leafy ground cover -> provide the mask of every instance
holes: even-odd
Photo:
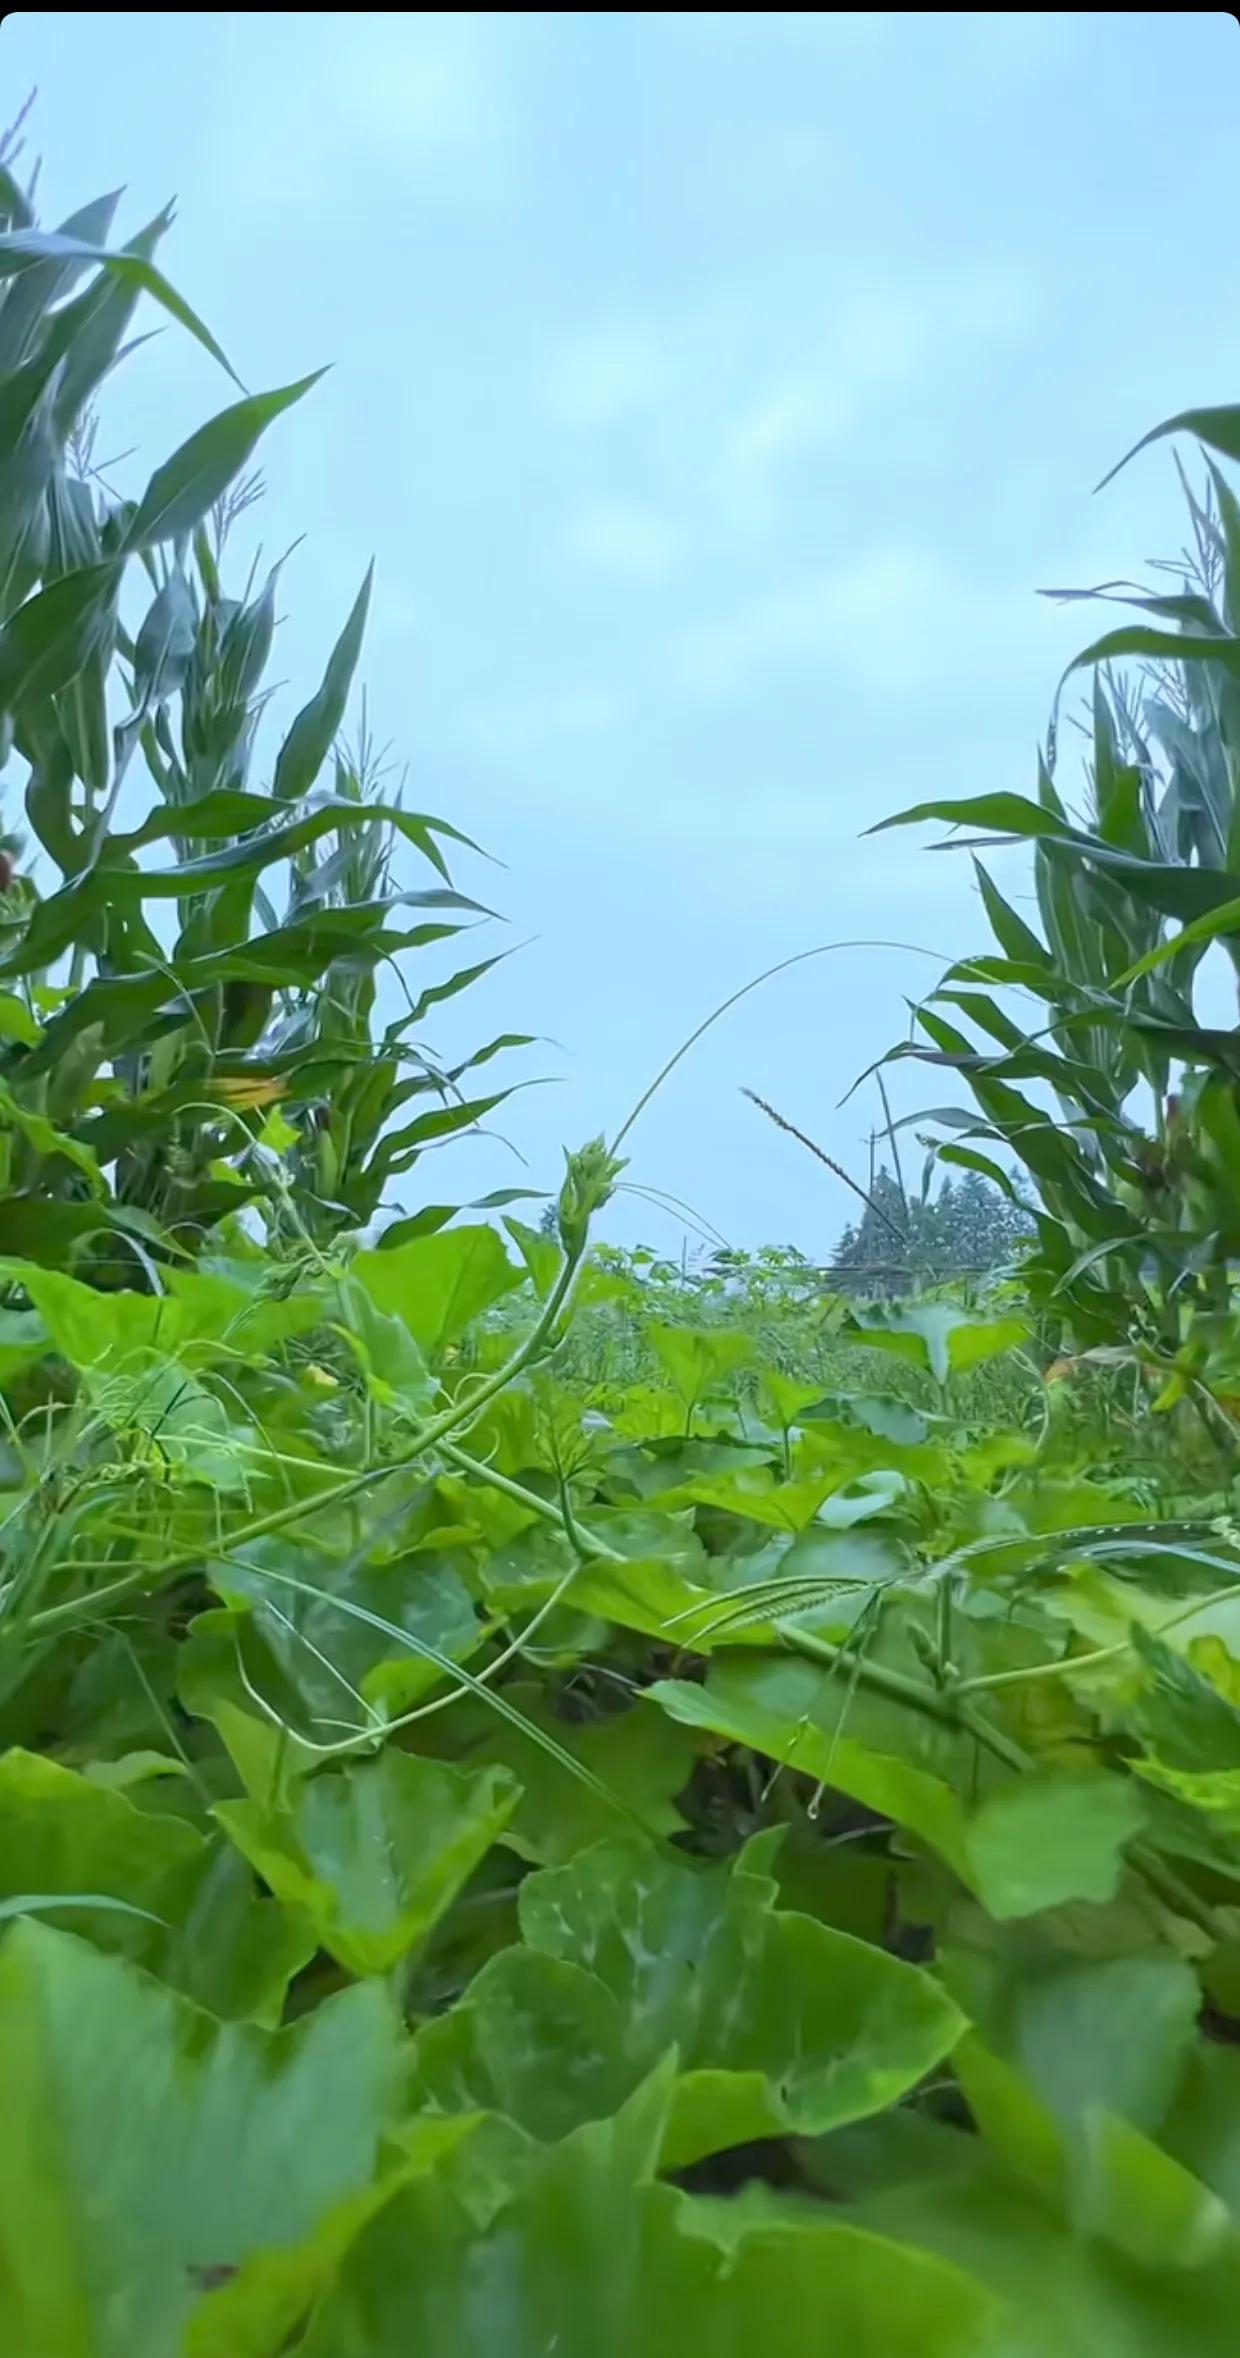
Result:
[[[1236,1522],[1235,1035],[1192,1024],[1188,965],[1240,927],[1231,827],[1240,537],[1222,474],[1200,516],[1213,575],[1088,657],[1153,660],[1164,752],[1101,670],[1087,817],[1072,823],[1046,762],[1039,797],[938,814],[1035,840],[1045,940],[986,882],[1002,960],[968,961],[924,1012],[923,1052],[969,1086],[978,1110],[926,1113],[948,1165],[1037,1192],[1037,1237],[1018,1275],[867,1304],[778,1253],[695,1278],[594,1248],[623,1164],[601,1141],[572,1154],[546,1230],[503,1207],[404,1206],[374,1243],[361,1234],[421,1153],[490,1107],[419,1045],[427,1008],[478,970],[427,984],[395,1030],[374,1015],[378,963],[422,958],[468,913],[442,869],[455,830],[409,814],[337,751],[366,595],[260,790],[251,781],[271,600],[223,594],[228,511],[260,431],[296,393],[242,397],[119,503],[78,469],[85,407],[120,355],[138,291],[211,340],[151,259],[162,223],[117,251],[105,205],[45,234],[11,170],[0,183],[0,695],[39,865],[11,843],[0,920],[0,2342],[24,2358],[678,2357],[681,2350],[886,2358],[1174,2358],[1232,2352],[1240,2285],[1240,1526]],[[1240,415],[1178,420],[1223,455],[1240,456]],[[398,839],[439,881],[404,888],[392,864]],[[1027,1034],[1008,1010],[1017,987],[1048,1014]],[[122,830],[117,812],[139,777],[150,807]]]

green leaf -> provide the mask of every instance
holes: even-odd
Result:
[[[1188,433],[1226,457],[1240,460],[1240,409],[1234,405],[1191,409],[1176,414],[1145,434],[1107,474],[1096,488],[1103,489],[1138,454],[1159,439],[1177,433]]]
[[[178,1818],[149,1816],[124,1797],[45,1757],[15,1748],[0,1756],[0,1901],[27,1908],[31,1892],[41,1895],[40,1905],[56,1901],[88,1910],[92,1894],[106,1895],[101,1906],[121,1906],[156,1924],[177,1917],[205,1849],[201,1836]],[[149,1937],[140,1924],[125,1927],[103,1917],[76,1924],[75,1929],[105,1947],[121,1947],[138,1954],[149,1950]]]
[[[259,2249],[300,2240],[333,2203],[370,2183],[379,2157],[381,2132],[396,2094],[396,2024],[386,1996],[376,1987],[346,1991],[290,2031],[272,2034],[249,2025],[217,2025],[148,1977],[60,1931],[26,1921],[10,1929],[0,1949],[0,2072],[6,2096],[0,2130],[0,2342],[24,2358],[169,2358],[213,2280]]]
[[[943,1971],[951,1992],[976,2022],[986,2043],[1019,2067],[1041,2104],[1071,2139],[1079,2139],[1091,2115],[1104,2110],[1155,2136],[1179,2085],[1195,2038],[1200,1996],[1195,1974],[1180,1958],[1167,1952],[1094,1957],[1065,1955],[1045,1943],[1031,1943],[1023,1932],[989,1954],[948,1952]]]
[[[754,1358],[754,1348],[751,1337],[724,1329],[694,1329],[651,1322],[645,1332],[689,1416],[705,1393]]]
[[[89,1148],[58,1128],[42,1114],[20,1103],[7,1083],[0,1078],[0,1131],[8,1127],[19,1133],[43,1160],[64,1159],[84,1175],[90,1193],[96,1196],[106,1196],[107,1188],[96,1157]]]
[[[82,568],[53,581],[19,607],[0,631],[0,706],[11,712],[35,707],[70,685],[96,655],[110,651],[121,572],[115,564],[103,563]]]
[[[173,569],[153,600],[135,640],[133,669],[135,692],[139,705],[146,711],[179,691],[194,652],[197,633],[197,617],[189,585],[180,569]],[[165,813],[165,822],[171,831],[174,815]]]
[[[438,1389],[424,1356],[402,1317],[380,1310],[362,1285],[351,1277],[342,1281],[340,1289],[342,1320],[336,1329],[361,1366],[371,1398],[415,1421],[427,1415]]]
[[[1161,2141],[1174,2157],[1227,2203],[1234,2216],[1240,2219],[1240,2058],[1235,2049],[1202,2040],[1194,2047],[1174,2105],[1162,2128]]]
[[[132,248],[113,252],[63,232],[49,233],[26,227],[0,234],[0,278],[8,278],[48,261],[59,264],[96,264],[116,278],[127,281],[140,292],[148,294],[184,326],[238,383],[220,346],[186,302],[144,255]]]
[[[964,2022],[929,1977],[870,1946],[801,1915],[771,1913],[774,1885],[745,1869],[745,1853],[733,1872],[691,1869],[629,1842],[613,1840],[523,1882],[518,1903],[526,1942],[594,1974],[620,2003],[628,2048],[648,2066],[672,2045],[682,2061],[664,2148],[664,2166],[675,2166],[749,2138],[786,2133],[818,2134],[881,2108],[898,2098],[953,2048]]]
[[[350,1277],[363,1287],[379,1310],[399,1317],[429,1361],[436,1362],[447,1346],[459,1338],[474,1319],[522,1282],[522,1273],[511,1263],[495,1230],[487,1226],[457,1227],[386,1249],[359,1252],[350,1263]]]
[[[75,1932],[100,1948],[121,1951],[218,2016],[277,2018],[289,1980],[309,1959],[315,1944],[304,1922],[257,1898],[248,1866],[218,1840],[210,1844],[183,1819],[138,1808],[118,1786],[70,1769],[44,1757],[14,1749],[0,1758],[0,1916],[70,1908]]]
[[[342,2261],[364,2226],[389,2203],[395,2188],[429,2172],[442,2173],[443,2182],[468,2184],[488,2170],[488,2145],[500,2151],[505,2124],[480,2118],[441,2121],[422,2116],[401,2124],[398,2133],[401,2159],[365,2188],[333,2205],[298,2244],[253,2253],[233,2274],[213,2286],[211,2299],[199,2305],[190,2321],[181,2358],[275,2358],[300,2344],[301,2330],[318,2300],[334,2285]]]
[[[906,1309],[892,1309],[855,1316],[851,1323],[855,1338],[869,1347],[885,1350],[926,1369],[941,1386],[954,1374],[961,1374],[1022,1345],[1029,1337],[1028,1319],[1020,1313],[980,1320],[947,1303],[918,1303]]]
[[[357,1723],[360,1742],[381,1731],[385,1721],[408,1709],[445,1675],[420,1647],[431,1648],[440,1661],[465,1662],[482,1642],[483,1630],[471,1598],[456,1568],[433,1554],[415,1552],[367,1561],[308,1558],[277,1538],[253,1542],[242,1565],[232,1562],[212,1567],[218,1592],[247,1607],[235,1630],[250,1675],[264,1694],[286,1687],[300,1728],[316,1741],[342,1738],[342,1720]],[[312,1573],[314,1595],[284,1589],[279,1575]],[[275,1667],[274,1681],[265,1675],[264,1656]],[[250,1643],[249,1622],[259,1642]]]
[[[1005,2304],[997,2348],[1024,2358],[1086,2358],[1123,2351],[1126,2358],[1178,2358],[1190,2348],[1196,2358],[1226,2358],[1233,2344],[1237,2270],[1229,2255],[1208,2265],[1208,2252],[1198,2250],[1197,2263],[1164,2268],[1156,2242],[1147,2267],[1130,2252],[1121,2257],[1102,2240],[1097,2213],[1078,2224],[1040,2190],[1028,2189],[999,2163],[988,2141],[924,2124],[917,2139],[850,2132],[851,2150],[835,2139],[824,2179],[833,2199],[849,2202],[850,2217],[905,2249],[909,2243],[968,2271],[969,2279]]]
[[[844,2350],[863,2358],[985,2358],[1002,2348],[999,2306],[963,2272],[928,2254],[811,2214],[798,2223],[720,2220],[712,2206],[651,2182],[671,2087],[665,2070],[654,2075],[614,2118],[582,2128],[535,2159],[516,2193],[483,2235],[431,2175],[402,2190],[357,2239],[304,2344],[306,2358],[390,2358],[397,2352],[438,2350],[459,2358],[544,2358],[679,2358],[693,2345],[718,2358],[830,2358]]]
[[[963,2020],[925,1974],[805,1916],[771,1913],[774,1886],[741,1863],[733,1873],[680,1866],[648,1847],[612,1840],[524,1881],[519,1902],[522,1931],[546,1969],[540,1973],[526,1950],[505,1949],[487,1965],[450,2016],[427,2027],[419,2044],[420,2085],[438,2104],[503,2109],[532,2135],[561,2135],[567,2122],[614,2108],[626,2068],[632,2086],[671,2048],[681,2063],[661,2153],[665,2169],[764,2135],[820,2133],[894,2102],[952,2049]],[[557,2040],[570,2050],[549,2086],[549,2062]]]
[[[501,1767],[469,1773],[388,1747],[373,1761],[321,1773],[300,1782],[288,1811],[266,1810],[251,1801],[219,1804],[216,1815],[278,1899],[306,1911],[326,1949],[349,1971],[360,1976],[385,1974],[429,1933],[502,1830],[517,1803],[517,1781]]]
[[[677,1804],[703,1746],[699,1736],[638,1699],[632,1707],[576,1724],[556,1716],[551,1699],[539,1685],[511,1682],[506,1691],[530,1724],[554,1736],[655,1835],[671,1836],[682,1831],[685,1821]],[[495,1722],[494,1715],[475,1698],[463,1697],[453,1708],[452,1725],[462,1758],[474,1767],[491,1760],[508,1765],[521,1783],[520,1799],[500,1841],[524,1858],[539,1865],[559,1864],[615,1832],[615,1804],[587,1784],[566,1777],[561,1766],[529,1738]]]
[[[40,360],[63,360],[63,370],[55,405],[58,430],[66,435],[101,382],[122,356],[121,343],[143,289],[136,281],[103,269],[75,301],[62,306],[47,320],[40,346]],[[172,219],[171,209],[165,209],[129,241],[124,251],[130,258],[148,263]]]
[[[687,1681],[661,1680],[648,1689],[649,1698],[682,1723],[710,1731],[834,1788],[921,1837],[968,1882],[965,1814],[957,1795],[943,1779],[893,1751],[885,1752],[844,1733],[835,1725],[843,1679],[834,1681],[808,1661],[715,1658],[705,1687]]]
[[[936,800],[919,804],[868,829],[867,834],[875,834],[896,826],[935,821],[955,825],[965,824],[983,827],[990,831],[1023,838],[1029,838],[1062,833],[1063,821],[1059,814],[1016,794],[1001,792],[960,799]]]
[[[364,634],[373,579],[372,563],[341,634],[331,654],[321,686],[313,699],[299,712],[279,751],[271,792],[277,801],[299,800],[312,787],[340,730]]]
[[[418,2100],[451,2114],[492,2108],[534,2138],[549,2141],[565,2136],[587,2119],[601,2119],[614,2112],[633,2090],[635,2071],[626,2047],[626,2019],[613,1994],[592,1974],[572,1964],[518,1947],[503,1950],[475,1975],[466,1993],[447,2013],[425,2027],[418,2040],[415,2087]]]
[[[539,1300],[544,1302],[551,1291],[562,1265],[562,1252],[556,1239],[530,1227],[515,1216],[504,1218],[503,1225],[524,1261]]]
[[[1110,1775],[1048,1771],[1000,1787],[985,1800],[970,1820],[966,1839],[974,1886],[991,1915],[1001,1919],[1025,1916],[1075,1900],[1103,1903],[1115,1897],[1123,1872],[1123,1847],[1141,1830],[1144,1814],[1139,1793],[1130,1780]]]
[[[1142,625],[1126,625],[1104,635],[1080,653],[1065,670],[1064,678],[1085,667],[1135,660],[1181,664],[1204,663],[1234,673],[1240,673],[1240,636],[1164,632]]]
[[[1177,1769],[1154,1756],[1133,1760],[1133,1772],[1161,1791],[1214,1820],[1230,1835],[1240,1834],[1240,1768],[1205,1770]]]
[[[176,1917],[139,1951],[138,1960],[160,1979],[211,2014],[225,2020],[256,2021],[274,2029],[280,2025],[289,1985],[316,1955],[317,1941],[308,1917],[257,1895],[249,1864],[221,1835],[202,1847],[196,1875],[179,1890]]]
[[[269,394],[245,397],[197,430],[153,475],[126,529],[126,547],[133,552],[189,534],[219,500],[242,469],[266,427],[317,383],[324,372],[320,371]]]
[[[1146,1683],[1133,1709],[1136,1725],[1150,1750],[1171,1766],[1195,1772],[1233,1769],[1240,1758],[1240,1712],[1212,1680],[1170,1646],[1155,1638],[1134,1616],[1129,1635],[1134,1651],[1146,1674]]]
[[[1114,979],[1115,990],[1123,989],[1168,962],[1187,949],[1202,946],[1221,936],[1240,933],[1240,898],[1225,901],[1183,927],[1177,933],[1158,943],[1141,958]]]

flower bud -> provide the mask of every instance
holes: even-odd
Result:
[[[609,1200],[625,1163],[611,1154],[601,1136],[574,1153],[566,1151],[566,1173],[558,1201],[557,1224],[561,1245],[569,1258],[576,1259],[584,1249],[591,1219]]]

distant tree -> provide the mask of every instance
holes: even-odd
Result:
[[[859,1222],[846,1227],[830,1263],[845,1290],[893,1295],[956,1275],[983,1275],[1001,1266],[1032,1233],[1031,1218],[979,1173],[967,1172],[959,1182],[948,1176],[937,1195],[925,1201],[911,1196],[907,1203],[896,1180],[885,1170],[879,1171],[870,1190],[870,1200]]]

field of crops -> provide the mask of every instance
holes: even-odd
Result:
[[[121,500],[91,470],[91,424],[140,302],[230,364],[158,260],[165,220],[114,246],[111,198],[40,228],[12,153],[0,174],[0,697],[6,762],[0,948],[0,2348],[30,2358],[749,2358],[1232,2358],[1240,2292],[1240,1030],[1202,1022],[1193,989],[1204,960],[1240,967],[1240,510],[1220,462],[1240,459],[1240,407],[1179,417],[1190,554],[1081,655],[1062,700],[1092,699],[1085,767],[1047,746],[1029,797],[990,792],[901,814],[968,833],[990,943],[966,944],[896,1056],[926,1064],[936,1179],[980,1179],[1016,1207],[1007,1251],[986,1271],[868,1290],[776,1250],[668,1265],[607,1246],[608,1210],[639,1131],[574,1148],[537,1197],[452,1203],[450,1145],[501,1104],[516,1028],[445,1070],[421,1046],[428,1014],[484,970],[442,959],[475,910],[454,884],[458,828],[384,799],[347,730],[370,581],[274,759],[256,755],[278,580],[231,582],[230,541],[260,439],[312,386],[241,392]],[[1026,845],[1023,915],[977,857],[995,840]],[[918,1209],[887,1174],[896,1260]],[[404,1012],[381,1021],[377,977],[397,962]]]

